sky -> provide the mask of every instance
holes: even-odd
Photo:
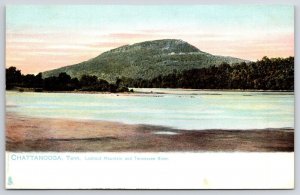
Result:
[[[255,61],[265,56],[272,57],[285,57],[294,56],[294,7],[287,5],[174,5],[170,6],[164,5],[126,5],[82,5],[38,6],[12,5],[6,7],[6,67],[15,66],[26,74],[36,74],[43,71],[74,64],[91,59],[106,51],[120,46],[144,41],[162,39],[181,39],[195,46],[201,50],[215,55],[230,56]]]

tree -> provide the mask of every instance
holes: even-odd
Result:
[[[16,86],[20,86],[22,79],[21,71],[19,69],[18,71],[16,67],[8,67],[10,68],[6,69],[6,88],[9,89],[10,89]]]
[[[87,75],[83,75],[80,80],[80,85],[83,87],[88,87],[92,86],[97,85],[98,78],[97,77],[93,75],[94,76]]]

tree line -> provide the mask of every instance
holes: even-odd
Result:
[[[9,90],[14,89],[18,89],[21,91],[32,89],[37,92],[44,91],[76,91],[74,90],[83,91],[89,91],[112,92],[127,92],[130,90],[121,84],[120,79],[117,78],[115,83],[109,83],[105,80],[96,78],[96,76],[84,75],[79,79],[75,78],[71,78],[71,76],[64,72],[61,73],[57,76],[53,76],[45,78],[42,77],[42,73],[35,75],[31,74],[23,75],[20,70],[15,67],[10,67],[6,69],[6,89]]]
[[[207,68],[191,69],[180,72],[174,70],[173,73],[164,76],[162,75],[148,80],[140,78],[136,79],[121,77],[123,78],[116,78],[116,83],[110,83],[95,76],[87,75],[83,75],[80,79],[74,78],[64,72],[60,73],[59,75],[45,78],[42,77],[42,73],[35,75],[31,74],[23,75],[20,70],[17,70],[16,67],[11,67],[6,69],[6,89],[23,88],[32,88],[36,91],[72,91],[77,90],[84,91],[125,92],[129,91],[128,87],[143,88],[180,88],[203,89],[244,89],[267,90],[294,90],[294,57],[284,58],[270,58],[265,57],[255,62],[246,63],[244,62],[231,65],[224,63],[218,66],[212,66]]]
[[[150,80],[138,79],[122,78],[122,81],[125,86],[140,88],[180,88],[203,89],[244,89],[267,90],[294,90],[294,57],[282,58],[271,58],[265,57],[255,62],[246,63],[244,62],[231,65],[224,63],[218,66],[212,66],[207,68],[191,69],[180,72],[174,70],[173,73],[161,77],[161,75]]]

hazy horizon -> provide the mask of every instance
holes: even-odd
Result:
[[[265,56],[272,57],[285,57],[294,56],[294,7],[286,5],[199,5],[189,6],[185,5],[167,6],[136,6],[114,5],[89,5],[67,6],[7,6],[6,11],[6,67],[15,66],[23,71],[21,73],[36,73],[85,61],[97,56],[106,51],[121,46],[150,40],[165,39],[181,39],[203,51],[216,55],[229,56],[255,61]]]

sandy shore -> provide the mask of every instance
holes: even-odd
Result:
[[[36,118],[21,116],[11,113],[7,113],[6,120],[6,151],[54,151],[91,152],[95,151],[118,152],[146,152],[189,151],[236,151],[265,152],[284,151],[289,152],[294,151],[294,130],[285,129],[247,130],[215,130],[195,131],[177,130],[165,127],[146,125],[131,125],[114,122],[81,120],[59,119]]]

